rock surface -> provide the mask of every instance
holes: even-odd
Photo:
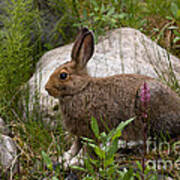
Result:
[[[11,167],[15,165],[15,161],[14,161],[17,154],[17,150],[15,144],[11,138],[7,136],[0,134],[0,164],[1,162],[0,166],[5,170],[6,170]]]
[[[16,163],[16,161],[14,161],[17,154],[17,150],[14,142],[9,136],[6,136],[9,134],[9,130],[2,118],[0,116],[0,168],[3,167],[1,168],[5,171],[11,167],[13,166],[14,167]]]
[[[95,52],[93,58],[89,62],[87,66],[90,76],[103,77],[108,76],[116,74],[127,73],[137,73],[147,75],[155,78],[159,78],[157,75],[163,73],[164,78],[167,78],[170,72],[169,67],[169,60],[170,60],[176,76],[180,83],[180,60],[174,56],[170,54],[164,49],[159,46],[139,31],[131,28],[120,28],[122,29],[117,29],[108,33],[105,37],[101,37],[100,41],[95,47]],[[44,87],[49,77],[56,68],[60,65],[70,60],[71,49],[73,44],[70,44],[65,46],[57,48],[46,53],[42,57],[37,65],[37,69],[35,73],[29,82],[30,88],[30,93],[32,97],[34,93],[35,88],[39,90],[40,96],[40,105],[44,112],[45,112],[51,116],[53,116],[53,107],[57,106],[57,100],[49,96],[45,90]],[[45,116],[49,118],[48,121],[51,119],[47,115]]]

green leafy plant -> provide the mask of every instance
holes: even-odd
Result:
[[[118,19],[120,18],[120,15],[116,13],[116,9],[109,4],[101,3],[99,3],[95,0],[91,0],[90,5],[90,10],[88,7],[87,3],[84,3],[85,8],[83,8],[81,18],[79,19],[79,23],[75,23],[74,25],[78,27],[81,26],[86,26],[92,29],[96,34],[100,34],[104,33],[104,29],[109,29],[116,28],[118,23]]]
[[[141,161],[136,161],[136,166],[127,165],[122,169],[120,169],[120,166],[116,158],[116,152],[117,154],[119,148],[118,145],[118,141],[121,136],[122,132],[123,129],[130,123],[135,119],[133,118],[132,118],[124,122],[121,122],[118,127],[110,131],[109,132],[108,134],[104,132],[100,134],[97,122],[95,118],[91,118],[91,127],[96,138],[97,138],[98,144],[93,140],[92,139],[84,138],[85,145],[92,149],[95,154],[95,157],[91,155],[92,151],[91,150],[89,155],[83,159],[84,161],[84,167],[74,166],[72,166],[73,169],[81,171],[84,173],[83,178],[83,180],[106,179],[132,180],[136,178],[136,179],[140,180],[144,179],[149,180],[157,180],[158,178],[158,174],[156,170],[151,167],[147,166],[144,166]]]
[[[180,3],[177,1],[176,3],[174,2],[171,3],[171,12],[173,16],[176,20],[180,20]]]
[[[52,172],[54,172],[52,176],[50,178],[53,180],[58,180],[59,179],[58,176],[59,172],[57,171],[60,170],[56,168],[56,170],[53,169],[53,163],[49,156],[48,155],[48,154],[43,151],[41,153],[45,164],[49,171],[50,170]]]
[[[180,28],[180,23],[178,23],[180,19],[180,3],[178,3],[172,2],[171,6],[171,10],[172,16],[169,17],[170,16],[168,16],[171,21],[175,22],[178,24],[168,28],[174,31],[173,32],[175,36],[175,38],[173,40],[173,44],[175,44],[175,48],[180,48],[180,45],[179,45],[175,43],[180,42],[180,33],[179,26]]]
[[[49,170],[53,171],[53,164],[50,158],[47,154],[47,152],[46,154],[43,150],[41,153],[45,164]]]
[[[77,27],[86,26],[93,30],[94,31],[96,36],[101,35],[99,34],[104,34],[105,30],[109,30],[122,26],[126,26],[135,27],[137,28],[143,25],[144,25],[145,21],[142,20],[140,16],[137,15],[141,9],[141,5],[138,0],[132,1],[129,0],[125,2],[123,1],[110,1],[112,2],[106,1],[99,1],[95,0],[85,1],[83,2],[79,0],[80,1],[76,1],[77,5],[77,12],[79,16],[77,23],[75,21],[74,26]]]
[[[75,166],[72,168],[80,170],[84,172],[87,172],[89,174],[83,179],[85,180],[93,178],[99,177],[99,179],[112,179],[121,178],[119,177],[126,179],[125,177],[133,175],[132,170],[127,171],[127,172],[122,173],[124,172],[119,171],[118,165],[115,161],[116,153],[118,150],[118,140],[122,133],[122,130],[130,123],[134,120],[134,118],[130,119],[125,122],[121,122],[117,128],[110,131],[108,134],[104,132],[100,134],[97,122],[95,118],[91,118],[91,127],[99,143],[97,145],[94,140],[86,138],[83,138],[85,142],[85,145],[92,149],[95,153],[96,157],[95,159],[91,157],[91,155],[84,159],[85,167],[86,168],[78,167]]]

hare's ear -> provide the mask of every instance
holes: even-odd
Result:
[[[92,56],[94,51],[94,38],[92,32],[90,32],[87,28],[83,28],[80,32],[77,37],[74,45],[72,51],[71,58],[72,56],[72,61],[75,61],[76,67],[79,69],[81,69],[85,67],[88,61]]]

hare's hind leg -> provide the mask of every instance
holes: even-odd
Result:
[[[158,134],[162,134],[161,133],[169,135],[172,136],[176,136],[180,135],[180,97],[168,87],[165,85],[156,81],[151,81],[147,83],[150,89],[150,96],[151,94],[150,101],[150,115],[152,130],[153,131]]]

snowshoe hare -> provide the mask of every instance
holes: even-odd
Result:
[[[180,97],[168,87],[157,80],[147,76],[136,74],[126,74],[116,75],[104,78],[100,78],[90,77],[87,72],[86,66],[94,51],[94,43],[93,34],[87,28],[83,28],[78,35],[73,48],[70,61],[62,65],[58,68],[55,71],[50,77],[45,87],[49,94],[54,97],[59,99],[61,113],[62,115],[62,122],[65,129],[70,133],[76,136],[77,138],[69,152],[73,156],[75,156],[81,148],[81,142],[80,138],[82,137],[94,138],[94,136],[90,126],[91,117],[95,117],[98,123],[100,131],[106,131],[105,123],[109,129],[115,128],[121,121],[125,121],[133,117],[137,116],[141,105],[140,98],[140,89],[145,81],[150,90],[150,99],[149,103],[150,113],[150,135],[158,135],[164,133],[172,136],[176,136],[180,135]],[[140,119],[137,118],[129,124],[124,130],[121,137],[126,140],[138,140],[142,139],[143,129],[143,124]]]

